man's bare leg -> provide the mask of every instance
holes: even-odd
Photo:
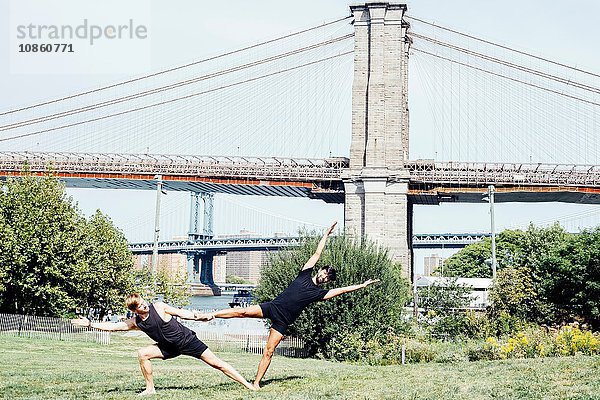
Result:
[[[264,350],[263,355],[259,364],[257,373],[253,384],[256,389],[260,388],[260,382],[267,370],[271,362],[272,357],[278,344],[280,343],[283,338],[283,335],[275,329],[271,328],[269,334],[268,340]]]
[[[146,386],[145,390],[140,393],[139,396],[148,395],[156,394],[155,389],[153,382],[152,371],[152,367],[150,359],[157,358],[163,358],[163,355],[159,348],[155,345],[151,345],[138,350],[138,356],[141,370],[145,380]]]
[[[223,319],[232,318],[263,318],[262,310],[259,305],[254,305],[244,308],[233,308],[221,310],[215,312],[203,314],[199,314],[196,320],[207,321],[211,320],[215,318],[225,318]]]
[[[229,364],[220,359],[213,353],[207,348],[202,354],[200,359],[212,367],[219,370],[232,379],[238,382],[247,388],[251,390],[256,390],[256,388],[251,384],[243,377]]]

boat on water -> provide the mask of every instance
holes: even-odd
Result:
[[[233,296],[232,300],[229,304],[231,308],[240,307],[246,307],[250,306],[254,298],[252,294],[251,290],[243,289],[239,289]]]

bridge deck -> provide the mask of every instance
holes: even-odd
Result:
[[[50,169],[70,187],[86,188],[133,189],[155,190],[156,184],[155,175],[162,175],[164,190],[226,193],[233,194],[315,198],[334,203],[344,203],[342,175],[348,168],[348,159],[343,157],[323,159],[300,159],[269,157],[237,157],[73,153],[0,152],[0,178],[21,175],[26,165],[32,173],[41,174]],[[415,204],[438,204],[445,201],[479,203],[488,185],[496,185],[496,202],[564,202],[594,204],[600,204],[600,167],[590,165],[442,162],[428,160],[408,161],[405,166],[409,173],[409,200]]]

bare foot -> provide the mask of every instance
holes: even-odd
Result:
[[[248,389],[252,391],[256,391],[259,389],[257,388],[252,384],[245,382],[247,383],[243,383],[244,386]]]
[[[252,385],[254,388],[254,390],[259,390],[260,388],[260,387],[259,383],[255,383],[257,382],[253,383]]]
[[[152,395],[156,394],[156,393],[155,389],[147,389],[138,394],[138,396],[143,396]]]

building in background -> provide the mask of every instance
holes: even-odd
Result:
[[[219,253],[213,257],[213,278],[214,282],[218,284],[226,282],[226,273],[227,253]]]
[[[236,276],[255,284],[257,284],[263,269],[269,262],[269,251],[228,251],[224,257],[224,272],[223,269],[223,259],[218,256],[213,259],[213,275],[215,282],[220,283],[225,281],[226,276]],[[225,235],[221,235],[215,236],[215,239],[244,239],[261,237],[259,234],[245,230],[241,230],[239,234]],[[219,278],[223,280],[217,280],[217,274]],[[219,258],[217,263],[214,261]]]
[[[257,284],[263,269],[269,262],[269,251],[233,251],[227,253],[226,260],[226,275],[233,275],[245,279],[253,284]]]
[[[443,275],[443,264],[446,259],[436,254],[431,254],[431,256],[424,257],[424,269],[423,276],[431,276],[436,270],[440,270],[440,275]]]
[[[159,271],[165,271],[169,276],[174,277],[178,275],[185,274],[187,273],[187,258],[185,254],[179,253],[174,253],[172,254],[160,254],[158,258],[158,263],[157,267]],[[141,269],[145,267],[151,268],[152,264],[152,254],[143,254],[141,255],[134,255],[134,269]]]
[[[435,276],[419,276],[416,281],[416,287],[419,289],[429,287],[435,285],[442,287],[457,285],[470,288],[471,292],[469,296],[469,306],[466,308],[482,310],[486,308],[489,304],[489,291],[492,285],[492,279],[486,278],[447,278]]]

